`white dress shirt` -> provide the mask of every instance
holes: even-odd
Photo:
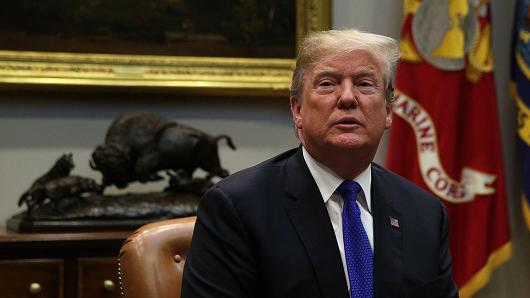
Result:
[[[342,219],[343,199],[340,194],[335,192],[337,188],[344,180],[331,170],[313,158],[304,147],[302,147],[304,159],[317,185],[326,206],[334,231],[341,257],[348,287],[350,289],[347,266],[345,258],[342,228]],[[371,165],[354,179],[361,186],[362,190],[357,199],[357,203],[360,207],[361,219],[364,228],[367,234],[372,252],[374,251],[373,230],[373,219],[371,213]]]

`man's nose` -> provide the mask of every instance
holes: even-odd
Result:
[[[356,108],[358,105],[357,97],[355,92],[355,88],[351,82],[344,81],[341,85],[341,90],[338,101],[338,107],[342,109]]]

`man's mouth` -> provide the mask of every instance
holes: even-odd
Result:
[[[344,117],[335,122],[335,124],[333,125],[340,126],[348,126],[361,125],[359,121],[354,117]]]

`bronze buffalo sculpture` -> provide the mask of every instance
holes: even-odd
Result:
[[[199,168],[207,172],[205,182],[216,176],[225,177],[230,173],[221,167],[218,152],[218,140],[225,139],[229,147],[235,150],[235,146],[228,135],[211,136],[199,130],[162,117],[154,113],[140,112],[123,114],[117,117],[108,129],[104,144],[98,145],[93,152],[90,164],[93,169],[101,172],[103,176],[102,183],[103,189],[107,186],[114,185],[119,188],[125,188],[129,183],[138,181],[143,183],[162,179],[158,172],[167,171],[173,179],[191,180],[195,170]]]
[[[218,141],[225,140],[230,148],[235,149],[232,139],[226,135],[212,136],[204,132],[153,113],[143,112],[135,112],[121,115],[114,119],[107,131],[104,143],[99,145],[93,150],[89,163],[91,167],[102,175],[101,184],[90,178],[71,174],[74,167],[72,154],[63,154],[49,170],[35,180],[19,199],[18,206],[27,205],[27,210],[11,217],[7,222],[8,229],[16,231],[70,231],[112,229],[133,229],[154,220],[195,215],[202,194],[214,184],[213,177],[228,177],[228,171],[221,166],[218,151]],[[166,179],[167,183],[164,189],[141,192],[131,192],[123,193],[110,191],[104,192],[107,187],[113,185],[121,189],[136,181],[143,183]],[[203,169],[201,174],[195,173],[197,169]]]

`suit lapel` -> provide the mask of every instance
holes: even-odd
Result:
[[[321,290],[321,296],[332,298],[349,297],[341,259],[331,222],[324,203],[317,186],[304,161],[301,149],[299,149],[296,154],[289,159],[286,165],[286,190],[290,197],[286,202],[286,211],[299,237],[305,248],[312,265]]]
[[[374,281],[375,297],[402,297],[403,262],[402,249],[402,217],[400,212],[394,202],[392,195],[384,181],[385,170],[375,165],[372,168],[372,181],[371,192],[373,211],[374,235]]]

